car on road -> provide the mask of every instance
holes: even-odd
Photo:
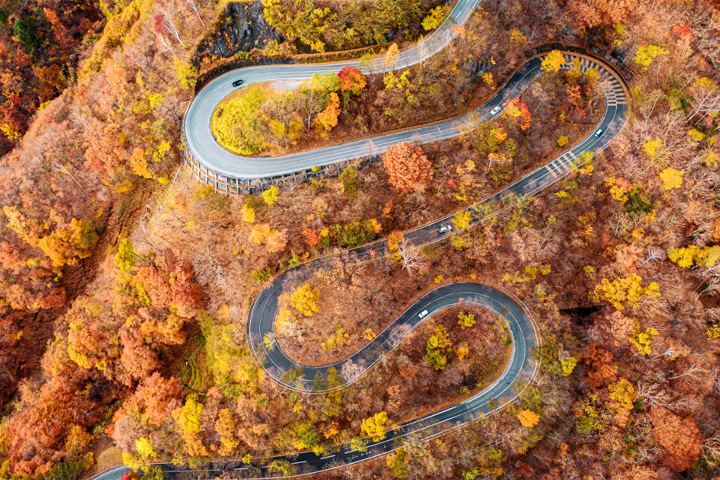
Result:
[[[423,311],[419,313],[418,317],[421,319],[428,315],[428,310],[423,310]]]
[[[241,79],[235,80],[232,84],[233,87],[238,87],[242,85],[243,85],[244,81]]]
[[[500,104],[492,109],[490,113],[491,115],[495,115],[501,111],[502,110],[502,106]]]
[[[596,137],[600,137],[602,135],[603,131],[603,129],[599,129],[595,132],[594,136]]]
[[[449,231],[452,230],[452,226],[450,225],[443,225],[445,226],[441,226],[438,230],[439,234],[440,232],[441,234]]]

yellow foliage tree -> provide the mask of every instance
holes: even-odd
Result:
[[[470,212],[466,211],[458,212],[453,219],[453,223],[458,230],[462,230],[468,228],[472,220],[472,216]]]
[[[714,324],[707,328],[705,333],[708,338],[711,339],[716,339],[720,338],[720,324]]]
[[[659,55],[664,55],[669,53],[669,50],[662,48],[662,47],[650,44],[646,46],[640,47],[637,52],[635,58],[635,63],[639,64],[646,70]]]
[[[436,7],[431,10],[428,14],[422,21],[422,25],[425,31],[429,31],[434,29],[438,27],[446,16],[450,10],[450,7],[441,5]]]
[[[196,433],[200,433],[200,417],[204,408],[203,404],[197,401],[197,397],[193,394],[188,396],[178,418],[178,424],[183,431]]]
[[[627,277],[618,279],[611,282],[607,279],[603,279],[601,283],[595,287],[593,294],[596,300],[602,298],[609,302],[618,310],[624,310],[626,306],[635,306],[644,296],[659,297],[659,286],[656,282],[652,282],[645,287],[642,286],[642,278],[635,273]]]
[[[208,455],[208,451],[203,444],[200,434],[201,428],[201,415],[204,408],[203,404],[197,400],[197,396],[191,393],[187,398],[183,407],[179,408],[173,412],[176,421],[182,432],[182,436],[186,453],[191,456],[197,456]]]
[[[510,39],[511,43],[516,43],[518,44],[525,43],[527,40],[526,36],[518,29],[514,27],[514,28],[511,29],[511,34]]]
[[[695,245],[688,245],[690,246],[675,249],[669,252],[668,258],[682,268],[691,268],[695,266],[702,265],[713,266],[720,258],[720,246],[706,246],[701,248]]]
[[[388,418],[387,412],[381,411],[371,417],[367,418],[362,421],[361,430],[362,432],[376,442],[384,439],[386,435],[387,431],[386,425]]]
[[[268,206],[274,205],[277,201],[279,193],[279,187],[273,186],[263,192],[262,195],[263,199]]]
[[[669,190],[675,188],[679,188],[682,186],[683,176],[684,172],[675,169],[671,167],[669,167],[662,171],[659,175],[664,184],[664,190]]]
[[[95,229],[89,221],[85,220],[78,220],[73,218],[69,227],[56,230],[49,235],[41,238],[38,242],[38,247],[52,260],[54,265],[59,267],[69,264],[77,263],[78,260],[89,257],[95,248],[99,238]]]
[[[569,376],[574,370],[577,364],[577,359],[574,357],[569,357],[566,359],[561,361],[561,376]]]
[[[591,84],[595,82],[599,79],[600,75],[597,69],[588,69],[585,73],[585,75],[589,83]]]
[[[609,394],[610,398],[618,403],[625,408],[629,409],[633,409],[636,395],[636,392],[634,387],[628,380],[624,378],[612,383],[608,386]]]
[[[694,145],[697,143],[695,142],[701,142],[706,136],[705,134],[698,130],[694,128],[691,128],[688,132],[688,137],[689,135],[688,141]]]
[[[656,139],[650,139],[645,142],[642,147],[644,151],[650,160],[656,160],[659,156],[661,152],[662,146],[662,139],[658,138]]]
[[[458,323],[461,327],[463,329],[472,327],[476,322],[474,314],[464,312],[460,312],[458,315]]]
[[[8,123],[2,123],[0,126],[0,131],[11,141],[21,140],[22,134],[16,130],[14,126]]]
[[[242,207],[241,212],[242,220],[247,223],[255,223],[255,210],[253,206],[247,203]]]
[[[221,409],[215,423],[215,430],[220,436],[220,440],[221,446],[219,450],[220,455],[227,456],[231,455],[237,448],[240,442],[235,435],[237,424],[237,422],[232,413],[229,409]]]
[[[641,354],[646,355],[651,355],[651,345],[654,339],[659,333],[655,328],[649,327],[643,332],[638,329],[637,333],[630,338],[630,342],[636,347]]]
[[[291,296],[291,306],[305,316],[309,317],[320,310],[318,305],[319,295],[319,291],[316,289],[312,289],[308,283],[305,283],[294,291]]]
[[[542,63],[541,69],[544,71],[549,72],[558,70],[562,66],[566,63],[565,59],[562,53],[558,50],[554,50],[547,54]]]
[[[516,416],[520,421],[521,425],[527,428],[531,428],[538,424],[540,417],[540,415],[530,410],[523,410],[518,412]]]
[[[175,66],[177,77],[180,82],[181,87],[184,89],[192,89],[195,87],[197,79],[198,71],[192,63],[185,62],[175,59]]]
[[[135,441],[135,445],[137,452],[139,456],[145,459],[152,458],[156,458],[156,453],[151,440],[147,437],[141,437]]]
[[[134,248],[130,240],[126,238],[119,245],[118,251],[114,257],[114,265],[122,272],[127,272],[135,266],[137,258]]]

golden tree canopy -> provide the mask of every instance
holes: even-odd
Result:
[[[539,422],[540,416],[536,413],[530,410],[523,410],[516,414],[518,418],[523,426],[527,428],[530,428],[534,426]]]
[[[383,411],[377,413],[373,416],[365,419],[362,422],[361,428],[362,432],[376,442],[384,439],[387,431],[386,423],[388,419],[387,412]]]

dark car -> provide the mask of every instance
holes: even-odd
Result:
[[[232,84],[233,87],[238,87],[242,85],[244,83],[242,79],[241,79],[234,81]]]

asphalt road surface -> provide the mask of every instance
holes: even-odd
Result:
[[[472,283],[456,283],[442,286],[426,294],[398,317],[368,345],[344,360],[324,367],[304,367],[287,357],[273,337],[278,297],[290,271],[295,282],[331,265],[333,256],[311,260],[281,274],[258,296],[248,316],[247,333],[248,341],[259,361],[272,379],[290,389],[317,393],[328,390],[327,375],[331,367],[339,373],[340,388],[351,384],[398,344],[421,321],[444,309],[462,302],[479,304],[494,311],[507,320],[513,342],[512,357],[505,371],[495,383],[466,401],[400,426],[380,442],[369,442],[366,451],[353,450],[348,444],[319,456],[309,451],[255,459],[248,466],[239,460],[211,461],[194,470],[180,468],[170,463],[158,463],[172,479],[212,479],[224,472],[232,478],[267,478],[279,476],[273,465],[285,461],[298,476],[352,464],[388,453],[397,447],[402,438],[428,439],[504,407],[519,394],[512,388],[519,381],[530,382],[538,369],[530,350],[539,344],[539,334],[532,320],[517,298],[488,286]],[[543,56],[528,61],[491,100],[474,112],[454,121],[351,143],[283,157],[257,159],[231,154],[216,143],[210,131],[211,115],[218,102],[233,90],[231,82],[242,77],[245,86],[265,80],[310,78],[316,72],[338,71],[346,65],[358,66],[357,62],[320,65],[252,67],[231,72],[213,81],[200,92],[189,108],[184,121],[184,132],[188,146],[195,158],[214,170],[239,178],[270,176],[355,158],[363,151],[373,155],[400,141],[431,142],[456,137],[462,130],[502,114],[502,110],[491,114],[494,108],[519,95],[543,72],[540,68]],[[621,75],[602,59],[565,52],[566,61],[579,58],[582,72],[594,68],[600,75],[599,81],[606,98],[606,111],[596,131],[570,150],[530,173],[512,185],[484,200],[463,210],[471,214],[472,226],[546,188],[582,164],[580,158],[583,152],[597,153],[607,147],[624,127],[628,109],[628,92]],[[398,68],[416,63],[445,47],[453,37],[451,26],[465,22],[480,0],[459,0],[445,23],[424,43],[400,55],[396,63]],[[404,234],[405,239],[418,247],[440,241],[457,233],[452,223],[457,213]],[[368,262],[387,256],[387,242],[382,240],[344,252],[344,262]],[[119,480],[129,469],[119,465],[94,476],[96,480]],[[375,72],[385,69],[380,62],[372,66]]]
[[[308,79],[317,73],[338,72],[347,65],[359,68],[366,73],[378,73],[408,66],[418,63],[440,51],[456,36],[451,27],[464,24],[482,0],[458,0],[446,19],[433,33],[416,46],[399,53],[394,65],[384,65],[384,59],[373,60],[369,66],[360,67],[359,61],[352,61],[327,64],[303,65],[275,65],[243,68],[229,72],[213,80],[198,93],[186,112],[183,123],[183,133],[189,154],[209,168],[224,175],[240,179],[250,179],[278,175],[352,159],[362,156],[382,153],[390,145],[413,138],[413,132],[407,132],[280,157],[264,158],[239,156],[226,150],[215,141],[211,129],[211,119],[217,105],[228,95],[238,88],[244,88],[255,83],[276,80],[297,80]],[[233,87],[232,83],[240,78],[245,83],[240,87]],[[427,132],[416,132],[416,134],[427,134]]]
[[[457,119],[419,128],[357,141],[279,157],[245,157],[230,152],[219,145],[212,134],[211,125],[212,116],[217,105],[236,88],[231,83],[238,78],[244,79],[243,89],[254,83],[280,79],[306,79],[317,73],[338,72],[343,66],[356,63],[309,65],[283,65],[252,67],[230,72],[215,79],[202,89],[190,105],[184,117],[183,133],[189,154],[206,167],[223,175],[239,179],[252,179],[270,177],[301,171],[317,166],[322,166],[354,159],[382,154],[388,147],[403,141],[407,141],[422,144],[453,138],[484,121],[500,116],[502,111],[492,114],[494,108],[519,95],[544,71],[540,70],[542,58],[534,58],[514,74],[504,87],[480,108]],[[626,101],[626,93],[617,74],[610,66],[595,59],[580,57],[583,61],[582,70],[594,68],[601,74],[601,82],[608,96],[616,100],[615,107]],[[609,108],[606,115],[607,125],[611,124],[615,114]],[[567,53],[568,58],[575,55]]]

